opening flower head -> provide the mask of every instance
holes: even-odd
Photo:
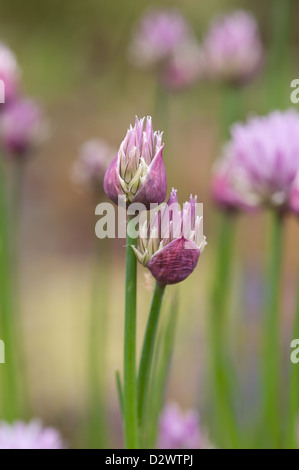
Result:
[[[231,201],[240,207],[240,200],[253,207],[265,206],[283,210],[287,209],[290,204],[290,200],[298,182],[299,168],[299,114],[292,109],[284,112],[276,111],[264,117],[252,117],[244,124],[235,124],[231,131],[232,138],[226,147],[223,157],[224,165],[228,165],[230,173],[229,184],[229,193],[234,195],[235,201]],[[225,196],[224,189],[221,195]],[[217,196],[220,197],[221,191]]]
[[[136,116],[135,126],[129,128],[116,156],[108,168],[104,180],[104,189],[108,197],[117,204],[119,196],[124,195],[127,205],[134,202],[142,203],[148,208],[152,202],[160,204],[165,200],[167,188],[167,181],[165,165],[163,159],[162,153],[164,146],[162,142],[162,133],[158,131],[153,131],[151,116],[139,120]]]
[[[198,259],[206,244],[206,240],[202,233],[202,216],[196,214],[197,197],[190,197],[190,201],[185,203],[181,211],[178,204],[177,193],[173,188],[170,196],[166,204],[153,213],[149,222],[144,221],[140,228],[140,235],[138,248],[133,247],[135,253],[140,263],[147,267],[158,282],[163,285],[181,282],[191,274],[197,265]]]

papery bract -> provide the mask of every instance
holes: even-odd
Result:
[[[159,204],[165,200],[167,189],[167,179],[165,166],[162,153],[164,146],[162,143],[162,133],[153,131],[151,118],[148,116],[144,125],[145,117],[139,120],[136,116],[136,120],[134,128],[130,126],[117,154],[107,169],[104,180],[104,189],[107,197],[117,204],[118,202],[118,196],[125,196],[127,205],[137,202],[144,204],[145,208],[149,208],[151,203],[155,203]]]
[[[196,204],[197,198],[190,197],[190,201],[185,203],[181,211],[178,205],[176,191],[173,189],[166,204],[156,212],[152,220],[147,225],[147,220],[140,228],[139,244],[137,249],[133,247],[138,260],[142,264],[148,268],[158,283],[164,285],[171,284],[175,284],[184,280],[192,273],[197,264],[200,253],[204,249],[206,242],[202,234],[202,218],[196,214]]]

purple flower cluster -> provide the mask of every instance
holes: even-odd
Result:
[[[294,109],[283,112],[275,111],[264,117],[252,117],[244,124],[235,124],[231,131],[231,140],[226,146],[222,157],[215,167],[212,185],[212,193],[216,202],[227,209],[255,209],[261,207],[271,207],[280,211],[291,210],[298,211],[299,151],[299,115]]]
[[[202,449],[210,447],[210,446],[207,440],[203,435],[201,430],[198,413],[194,410],[189,410],[183,414],[177,405],[173,403],[166,406],[163,411],[160,417],[159,432],[157,446],[160,449]]]
[[[0,103],[0,132],[1,144],[3,151],[18,160],[30,154],[47,134],[47,127],[41,107],[32,99],[22,97],[20,79],[21,73],[14,54],[6,45],[0,42],[0,78],[3,82],[4,86],[4,103]]]
[[[176,90],[187,87],[192,84],[199,78],[201,70],[201,51],[198,43],[189,25],[183,16],[176,10],[164,10],[159,8],[147,10],[140,20],[133,33],[132,40],[129,49],[129,56],[132,63],[140,67],[154,67],[158,74],[158,78],[165,87]]]
[[[220,16],[213,21],[203,40],[203,48],[205,60],[206,73],[209,78],[213,80],[229,82],[235,84],[241,84],[248,81],[257,73],[263,62],[263,49],[255,18],[250,13],[243,11],[237,11],[225,16]]]
[[[33,420],[32,422],[26,423],[17,420],[15,423],[11,424],[4,422],[0,422],[0,449],[62,449],[65,447],[59,432],[50,427],[44,428],[39,420]]]
[[[197,198],[190,197],[190,201],[185,203],[181,211],[179,207],[176,191],[173,189],[167,202],[164,206],[156,211],[151,211],[151,222],[140,222],[138,247],[133,247],[138,260],[148,268],[159,284],[176,284],[187,278],[196,267],[200,253],[206,244],[205,238],[202,233],[202,218],[196,212]],[[166,170],[162,154],[164,146],[162,142],[162,133],[153,131],[151,117],[140,119],[136,118],[135,127],[130,126],[125,138],[116,156],[106,171],[104,182],[104,189],[107,196],[117,204],[121,195],[125,199],[127,206],[136,203],[141,203],[145,209],[152,209],[151,204],[159,205],[165,200],[167,191],[167,183]]]

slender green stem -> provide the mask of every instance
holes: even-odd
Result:
[[[158,423],[164,400],[166,386],[169,375],[170,366],[172,357],[179,306],[178,292],[177,287],[171,301],[170,306],[166,320],[166,324],[164,324],[155,347],[152,377],[150,388],[150,398],[147,416],[146,443],[146,448],[155,448],[158,428]]]
[[[296,428],[299,415],[299,369],[297,364],[290,363],[289,380],[288,388],[287,405],[286,426],[285,430],[286,434],[286,438],[285,447],[294,449],[298,447],[297,436],[297,430]],[[292,339],[299,339],[299,275],[298,277],[297,300],[293,330]]]
[[[165,285],[156,284],[153,296],[150,312],[148,319],[143,345],[139,369],[138,380],[138,420],[141,431],[144,431],[144,423],[146,414],[149,383],[154,349],[158,326],[159,318],[163,297],[165,290]]]
[[[222,94],[221,113],[220,119],[221,127],[221,141],[229,139],[231,125],[238,120],[242,118],[241,99],[242,95],[242,91],[238,88],[231,85],[224,85],[221,90]]]
[[[109,247],[101,245],[101,251],[99,251],[99,244],[97,239],[97,244],[95,252],[95,262],[93,282],[90,318],[88,347],[89,365],[88,373],[89,379],[90,405],[90,416],[89,443],[92,448],[106,448],[107,442],[107,432],[103,429],[107,429],[105,412],[104,399],[105,376],[106,354],[107,317],[109,286],[110,277],[109,272],[110,263],[106,261],[109,251]]]
[[[272,42],[270,49],[269,66],[268,74],[269,78],[269,103],[271,108],[283,107],[289,100],[289,90],[286,85],[290,54],[290,38],[292,13],[292,4],[293,0],[273,0],[272,5],[272,16],[271,20],[272,24],[271,28]]]
[[[123,407],[124,409],[123,402],[123,393],[121,381],[120,374],[121,373],[117,370],[115,373],[115,377],[116,381],[117,390],[119,402],[121,413],[123,416]]]
[[[231,273],[233,240],[234,220],[227,214],[223,214],[221,224],[217,260],[217,264],[214,282],[212,287],[211,310],[211,342],[212,375],[214,422],[219,434],[220,445],[238,447],[238,432],[232,402],[231,390],[232,386],[232,365],[229,359],[227,349],[228,338],[227,335],[227,311]]]
[[[12,291],[11,252],[9,240],[10,236],[8,211],[6,189],[3,164],[2,159],[0,155],[0,325],[1,329],[0,334],[5,346],[5,364],[1,365],[1,371],[3,402],[2,415],[4,419],[11,420],[16,418],[18,414],[18,392],[16,372],[17,367],[16,358],[16,350],[17,346],[14,334],[15,329],[14,326],[15,319],[13,313]]]
[[[270,445],[277,449],[280,441],[280,426],[281,420],[280,411],[280,368],[279,345],[280,341],[279,332],[279,314],[280,292],[280,279],[282,259],[283,225],[283,221],[281,215],[275,212],[273,216],[272,233],[270,251],[268,278],[269,283],[266,310],[264,337],[265,347],[264,368],[265,390],[265,418],[264,427],[271,440]]]
[[[137,273],[137,260],[131,245],[136,246],[137,240],[131,237],[129,232],[130,216],[128,216],[127,229],[126,266],[125,312],[124,354],[124,422],[125,444],[127,449],[134,449],[138,448],[138,433],[137,410],[136,364],[136,295]]]

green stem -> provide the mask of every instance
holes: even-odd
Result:
[[[103,429],[107,429],[104,402],[105,373],[106,359],[107,316],[109,285],[110,278],[109,271],[110,262],[106,261],[109,248],[101,245],[101,253],[99,250],[99,241],[97,240],[93,283],[88,347],[89,367],[90,416],[89,443],[92,448],[106,448],[107,440],[107,432]]]
[[[166,323],[162,329],[157,342],[154,355],[154,361],[151,384],[150,387],[150,397],[147,418],[148,419],[146,437],[146,448],[151,449],[155,447],[157,435],[159,418],[163,405],[166,386],[169,375],[170,366],[172,357],[179,306],[178,290],[177,287],[171,301]]]
[[[240,89],[234,86],[225,84],[222,88],[221,119],[220,118],[221,128],[221,141],[225,141],[229,138],[230,134],[230,129],[233,123],[237,121],[242,118],[241,107],[241,99],[242,93]]]
[[[220,445],[238,447],[239,443],[237,426],[232,403],[231,389],[232,387],[232,375],[231,371],[232,365],[228,357],[227,350],[228,337],[227,336],[227,312],[231,274],[233,239],[234,220],[227,214],[223,214],[221,223],[217,261],[217,265],[214,282],[212,290],[211,329],[211,342],[212,376],[214,420],[219,434]]]
[[[132,217],[128,216],[127,229],[126,265],[125,311],[124,353],[124,424],[125,444],[127,449],[134,449],[138,448],[138,434],[137,411],[137,398],[136,375],[136,295],[137,273],[137,261],[132,246],[136,246],[137,242],[136,238],[131,238],[129,232],[129,225]]]
[[[289,381],[287,403],[286,428],[286,447],[294,449],[298,447],[297,436],[297,421],[299,417],[299,373],[298,364],[294,364],[290,363]],[[299,339],[299,275],[298,277],[297,300],[294,323],[293,331],[292,335],[292,339]]]
[[[282,259],[283,221],[281,215],[275,212],[273,217],[272,235],[270,253],[268,277],[269,283],[269,288],[266,309],[265,327],[264,334],[265,348],[264,367],[265,389],[265,423],[264,421],[265,430],[271,439],[270,445],[274,446],[274,448],[278,448],[280,439],[280,386],[280,369],[279,344],[280,340],[279,333],[279,314],[280,292],[280,278]]]
[[[289,89],[286,85],[289,62],[291,22],[292,16],[292,0],[273,0],[272,13],[272,20],[271,33],[272,37],[269,58],[269,68],[268,72],[269,80],[269,103],[271,108],[283,107],[289,100]]]
[[[143,345],[139,369],[138,380],[138,420],[140,429],[144,432],[144,424],[147,406],[148,389],[152,363],[153,354],[157,332],[160,312],[164,293],[165,291],[165,285],[156,284],[153,296],[150,312],[148,319]]]
[[[16,373],[17,367],[15,349],[17,346],[14,334],[15,329],[14,326],[15,321],[13,313],[12,291],[11,252],[9,240],[10,236],[6,189],[3,162],[0,155],[0,325],[1,329],[0,334],[5,346],[5,364],[1,365],[1,373],[0,375],[2,383],[3,402],[2,415],[5,420],[12,420],[16,418],[18,414],[18,391]]]

